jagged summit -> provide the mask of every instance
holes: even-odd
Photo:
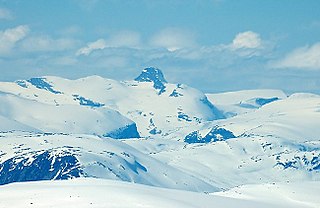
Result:
[[[140,82],[152,82],[155,84],[153,85],[155,89],[160,89],[159,95],[160,94],[165,91],[165,87],[164,83],[167,83],[161,70],[157,68],[153,67],[144,68],[140,75],[136,78],[133,80]]]
[[[136,78],[135,77],[135,81],[144,82],[158,82],[167,83],[161,70],[157,68],[153,67],[149,67],[144,69],[143,70],[140,75]]]

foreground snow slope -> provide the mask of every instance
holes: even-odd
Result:
[[[276,183],[253,185],[249,185],[239,186],[227,191],[221,192],[216,192],[212,195],[219,196],[223,196],[235,199],[254,200],[267,203],[281,205],[289,207],[312,207],[316,208],[320,207],[320,199],[317,195],[319,194],[320,190],[320,181],[307,181],[303,182],[299,182],[293,183],[288,182],[284,183]],[[291,203],[296,205],[288,205]]]
[[[277,208],[314,208],[319,207],[320,203],[318,196],[320,189],[319,182],[315,182],[304,184],[263,185],[238,188],[225,193],[216,193],[215,195],[166,189],[115,181],[96,179],[76,179],[78,180],[19,183],[2,186],[0,188],[0,208],[8,207],[23,208],[30,207],[45,208],[49,207],[72,208],[85,208],[89,207],[98,208],[126,208],[139,208],[143,207],[156,208],[160,208],[164,207],[169,208],[210,208],[214,207],[227,208],[232,208],[236,207],[241,208],[268,208],[272,207]]]

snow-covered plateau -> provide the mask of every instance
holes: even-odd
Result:
[[[50,207],[69,208],[85,208],[89,207],[96,208],[135,208],[150,207],[183,208],[210,208],[214,207],[233,208],[271,208],[314,208],[319,207],[320,200],[318,196],[320,189],[319,182],[314,181],[305,183],[290,183],[250,185],[241,187],[237,187],[225,192],[217,192],[210,194],[192,192],[154,187],[124,182],[118,182],[110,180],[100,179],[73,179],[66,181],[45,181],[16,183],[7,185],[0,187],[0,207],[22,207],[29,208],[33,207],[46,208]]]
[[[148,67],[135,80],[119,81],[93,76],[72,80],[51,76],[34,78],[12,82],[0,82],[0,208],[15,207],[246,207],[319,207],[320,163],[320,95],[306,93],[298,93],[287,95],[280,90],[266,89],[207,94],[184,84],[172,84],[167,82],[162,72],[158,68]]]

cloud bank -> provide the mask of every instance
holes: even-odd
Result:
[[[54,37],[30,32],[29,26],[22,25],[0,31],[0,62],[2,71],[10,71],[11,79],[23,79],[36,76],[53,75],[69,78],[78,78],[95,74],[106,77],[120,80],[131,79],[138,75],[141,69],[148,66],[153,66],[161,68],[170,82],[187,84],[208,92],[228,91],[241,89],[276,88],[291,92],[301,89],[301,83],[305,83],[302,88],[310,92],[319,92],[319,80],[315,79],[317,70],[307,70],[303,74],[293,70],[282,70],[278,68],[306,67],[312,69],[319,69],[319,53],[320,43],[296,49],[282,58],[278,56],[277,65],[272,66],[268,63],[276,59],[269,54],[275,49],[267,44],[268,40],[262,39],[258,33],[251,31],[239,32],[226,44],[204,46],[199,44],[192,32],[177,28],[166,28],[146,38],[142,39],[140,34],[134,31],[118,31],[110,33],[98,39],[86,43],[73,37]]]
[[[121,47],[128,48],[135,48],[140,46],[141,44],[140,34],[136,32],[130,31],[122,31],[114,34],[107,39],[105,39],[101,38],[93,42],[89,42],[86,46],[79,49],[76,53],[77,56],[82,55],[86,55],[86,56],[93,52],[93,51],[100,50],[107,48],[123,48]]]
[[[306,46],[298,48],[289,53],[282,59],[276,62],[273,66],[277,68],[294,68],[303,69],[316,70],[320,70],[320,42],[318,42],[310,46]]]
[[[16,43],[26,37],[26,36],[29,32],[29,27],[25,25],[21,25],[14,28],[10,28],[3,31],[0,31],[0,55],[2,55],[9,54],[14,47],[15,47]]]

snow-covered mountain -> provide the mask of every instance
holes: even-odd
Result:
[[[6,100],[23,99],[23,101],[11,101],[24,106],[30,110],[24,112],[24,117],[29,113],[33,115],[37,113],[44,115],[25,118],[19,118],[7,116],[12,119],[21,122],[43,131],[78,133],[93,133],[102,135],[116,129],[126,128],[127,133],[120,137],[167,137],[176,138],[179,136],[183,136],[191,129],[195,129],[201,123],[225,117],[207,98],[204,94],[197,90],[182,84],[171,84],[167,83],[162,72],[158,69],[151,67],[143,70],[141,74],[133,81],[125,81],[121,82],[96,76],[88,77],[76,80],[69,80],[57,77],[50,77],[34,78],[27,80],[22,80],[12,83],[0,83],[0,92],[12,95],[7,95],[1,98]],[[2,108],[6,111],[0,114],[4,116],[8,110],[21,115],[24,108],[20,106],[18,109],[10,109],[7,105]],[[138,132],[134,129],[137,124]],[[130,119],[136,123],[130,122]],[[126,127],[130,127],[128,131]]]
[[[162,72],[158,69],[151,67],[143,70],[138,77],[130,81],[117,81],[96,76],[73,80],[56,77],[43,77],[13,82],[0,82],[0,184],[26,181],[72,179],[77,178],[96,178],[117,180],[173,189],[179,189],[200,192],[213,192],[232,189],[228,193],[235,195],[233,191],[243,191],[233,187],[249,184],[250,189],[262,190],[266,183],[305,183],[316,184],[320,179],[320,95],[304,93],[297,93],[289,96],[279,90],[249,90],[212,94],[205,94],[195,89],[182,84],[171,84],[167,82]]]

